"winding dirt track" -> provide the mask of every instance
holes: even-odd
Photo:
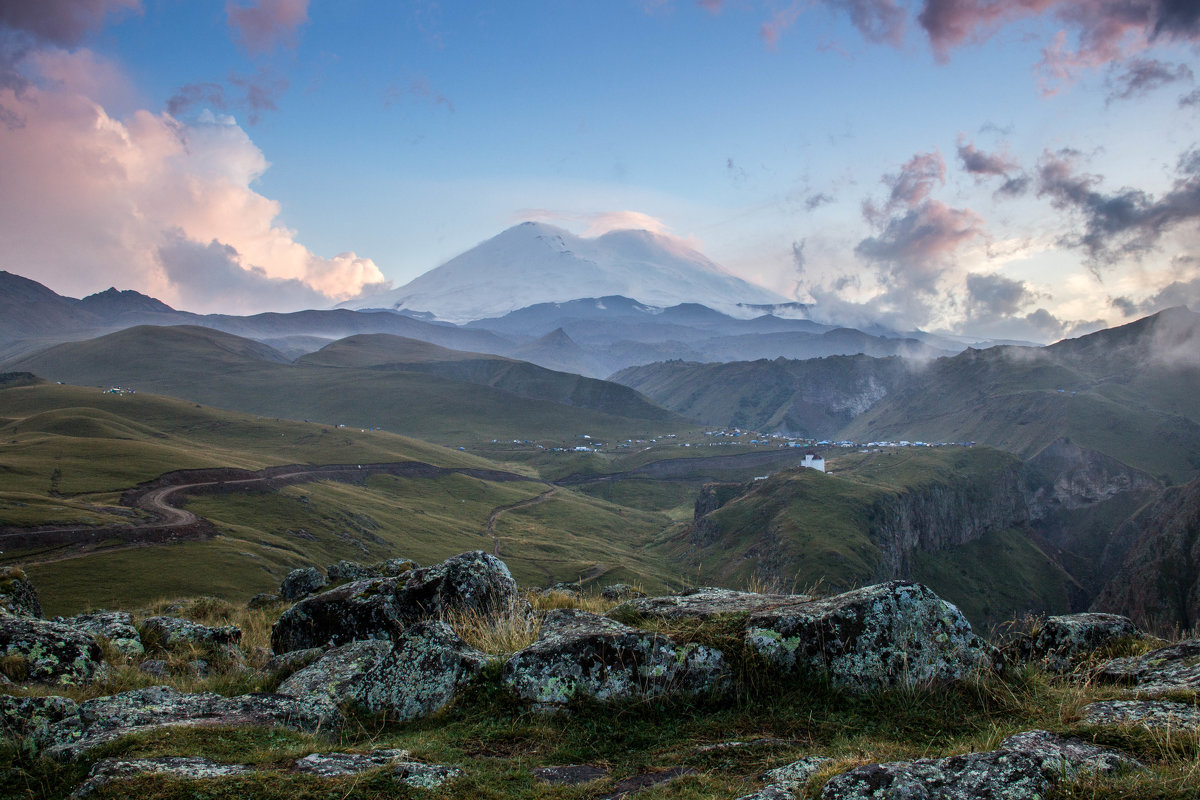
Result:
[[[499,516],[506,512],[543,503],[559,491],[559,487],[555,486],[535,497],[523,500],[494,509],[489,516],[486,527],[486,534],[493,539],[493,555],[497,557],[501,556],[499,549],[499,538],[495,531],[495,525]]]
[[[0,551],[35,549],[45,551],[42,555],[21,559],[22,563],[45,563],[75,556],[103,544],[109,549],[158,543],[209,538],[217,533],[212,525],[191,512],[173,505],[187,496],[276,489],[292,484],[320,480],[361,483],[370,475],[386,474],[404,477],[435,477],[451,474],[459,474],[495,482],[541,482],[534,478],[500,470],[440,467],[416,461],[373,464],[295,465],[271,467],[255,472],[236,469],[189,470],[170,473],[123,493],[121,505],[145,511],[152,521],[134,524],[102,526],[46,526],[35,528],[0,528]]]

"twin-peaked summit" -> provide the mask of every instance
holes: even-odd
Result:
[[[544,223],[526,222],[503,232],[395,290],[346,303],[348,307],[430,312],[440,319],[459,323],[501,315],[530,305],[618,295],[654,306],[673,306],[682,303],[698,303],[728,313],[743,305],[772,305],[788,303],[789,299],[735,276],[677,239],[643,230],[617,230],[589,239]]]

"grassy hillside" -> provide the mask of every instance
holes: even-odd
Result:
[[[501,390],[525,399],[548,400],[574,407],[585,408],[637,419],[671,421],[674,416],[625,386],[569,373],[553,371],[530,363],[497,356],[451,350],[415,340],[382,334],[347,337],[297,361],[299,366],[351,367],[410,371]]]
[[[690,525],[681,526],[659,538],[655,551],[679,561],[697,582],[742,585],[757,581],[785,591],[817,586],[840,590],[897,576],[926,580],[936,591],[964,608],[977,624],[994,622],[1028,609],[1056,612],[1068,611],[1070,576],[1051,562],[1026,533],[999,527],[964,545],[913,552],[911,575],[890,575],[882,530],[897,507],[910,503],[921,536],[953,538],[968,521],[959,518],[961,503],[986,505],[989,491],[1013,475],[1018,462],[1011,455],[985,448],[912,448],[890,452],[846,455],[829,460],[831,475],[803,469],[782,472],[732,491],[733,498]]]
[[[911,369],[899,357],[877,358],[860,355],[797,360],[782,359],[717,363],[663,362],[625,369],[613,375],[612,379],[641,391],[661,405],[684,416],[707,424],[767,431],[778,431],[816,438],[828,438],[896,386]]]
[[[491,386],[404,369],[379,369],[288,363],[280,353],[259,343],[204,328],[186,327],[169,328],[137,327],[85,342],[63,344],[11,363],[4,369],[32,372],[52,380],[85,385],[122,386],[178,397],[212,406],[270,417],[310,420],[359,428],[378,428],[451,445],[514,438],[565,442],[582,431],[612,437],[681,429],[682,422],[623,388],[605,383],[631,402],[613,404],[612,413],[551,400],[531,399]],[[585,393],[581,399],[598,406],[608,399],[603,392]]]
[[[1054,440],[1065,437],[1086,448],[1096,450],[1170,482],[1183,482],[1200,473],[1200,364],[1192,346],[1200,347],[1200,316],[1179,308],[1125,326],[1043,348],[999,347],[936,360],[843,429],[839,435],[859,441],[906,439],[950,441],[973,440],[1029,457]]]

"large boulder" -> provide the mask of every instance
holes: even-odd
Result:
[[[279,686],[279,692],[296,698],[308,710],[335,725],[341,720],[340,706],[354,699],[354,694],[365,673],[373,669],[392,649],[392,643],[382,640],[361,640],[329,650],[307,666],[295,672]]]
[[[1188,732],[1194,732],[1200,729],[1200,707],[1187,703],[1159,700],[1112,700],[1090,703],[1081,710],[1082,721],[1091,725],[1104,726],[1134,725],[1147,728],[1172,729]]]
[[[1145,695],[1159,695],[1174,692],[1193,692],[1200,689],[1200,639],[1190,639],[1140,655],[1114,659],[1101,666],[1096,674],[1099,679],[1130,685],[1137,693]]]
[[[1140,763],[1123,753],[1043,731],[1031,731],[1007,738],[997,750],[942,758],[864,765],[837,776],[825,783],[820,800],[865,800],[884,797],[911,800],[1026,800],[1043,797],[1052,784],[1084,772],[1108,773],[1118,769],[1139,767]]]
[[[126,612],[100,610],[82,614],[67,618],[56,617],[55,621],[104,639],[126,656],[138,656],[144,654],[144,647],[137,629],[134,625],[132,615]]]
[[[102,652],[99,643],[93,635],[61,623],[27,617],[11,616],[0,616],[0,658],[3,664],[3,672],[13,679],[63,685],[79,684],[91,680],[101,666]]]
[[[353,694],[355,701],[373,712],[385,712],[395,718],[406,720],[431,715],[449,704],[465,686],[479,676],[489,660],[487,654],[469,646],[443,621],[428,621],[415,624],[398,637],[392,650],[363,675]]]
[[[78,713],[78,704],[70,698],[57,696],[42,696],[20,697],[0,694],[0,737],[11,739],[42,738],[50,726]]]
[[[337,645],[360,639],[387,639],[398,635],[406,626],[422,620],[439,618],[454,611],[469,611],[481,614],[506,613],[528,613],[527,603],[521,598],[510,572],[502,561],[480,550],[456,556],[438,565],[406,571],[399,576],[354,581],[300,601],[281,616],[272,630],[272,647],[276,654],[330,643]]]
[[[1080,613],[1068,615],[1050,616],[1023,642],[1023,656],[1043,662],[1049,670],[1060,672],[1068,670],[1098,651],[1129,639],[1145,636],[1129,618],[1115,614],[1099,613]]]
[[[203,726],[282,726],[312,733],[326,726],[324,718],[308,709],[294,697],[277,694],[252,694],[228,697],[210,693],[187,694],[168,687],[155,686],[94,699],[81,703],[76,712],[49,726],[40,740],[52,758],[65,761],[77,758],[100,746],[130,733],[172,727]]]
[[[577,610],[558,610],[548,613],[537,642],[512,656],[503,667],[503,682],[516,696],[542,709],[561,708],[578,697],[604,701],[644,698],[673,694],[694,695],[721,690],[729,681],[729,669],[721,651],[695,644],[678,645],[664,635],[641,631],[604,617]]]
[[[0,567],[0,613],[38,618],[43,615],[37,591],[21,568],[11,567]]]
[[[993,664],[991,648],[977,636],[959,610],[919,583],[892,581],[820,600],[752,614],[747,623],[745,642],[780,670],[826,676],[833,686],[854,692],[866,692],[895,687],[954,682]]]
[[[154,616],[143,619],[140,628],[143,644],[170,650],[180,646],[193,645],[216,648],[237,646],[241,639],[241,630],[234,626],[209,626],[186,619],[169,616]]]
[[[286,575],[281,583],[279,594],[284,600],[295,601],[311,595],[323,589],[327,584],[325,577],[317,567],[296,568]]]
[[[397,595],[401,587],[398,578],[382,578],[350,582],[302,600],[285,611],[272,627],[271,648],[277,654],[331,644],[337,647],[355,640],[388,639],[403,630],[406,615],[402,614]]]
[[[628,617],[641,618],[676,619],[684,618],[705,619],[728,614],[746,614],[762,611],[780,610],[806,604],[813,600],[810,596],[800,595],[761,594],[714,587],[698,587],[667,596],[632,599],[611,610],[608,615],[622,620]]]

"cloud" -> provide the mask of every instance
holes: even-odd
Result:
[[[586,227],[582,235],[586,237],[592,237],[616,230],[645,230],[662,235],[671,235],[669,227],[663,220],[642,212],[630,210],[580,213],[556,211],[548,209],[522,209],[514,215],[517,221],[541,221],[565,225],[572,224],[577,225],[582,223]]]
[[[1099,277],[1101,268],[1126,258],[1137,259],[1155,248],[1165,232],[1185,222],[1200,220],[1200,149],[1184,153],[1177,162],[1177,178],[1171,190],[1157,198],[1139,189],[1125,188],[1109,193],[1098,190],[1104,177],[1081,172],[1078,165],[1079,153],[1072,150],[1044,153],[1038,167],[1038,194],[1049,198],[1054,207],[1075,212],[1082,218],[1082,230],[1064,238],[1065,245],[1084,249],[1094,273]]]
[[[822,206],[836,202],[836,198],[824,192],[819,192],[810,195],[804,199],[804,203],[805,209],[811,212]]]
[[[965,171],[977,176],[1000,176],[1007,177],[1010,172],[1016,171],[1020,166],[1012,157],[997,153],[987,153],[975,148],[973,143],[967,142],[960,137],[957,148],[957,152]]]
[[[1200,89],[1196,89],[1186,95],[1182,96],[1179,100],[1179,105],[1181,108],[1188,107],[1200,107]]]
[[[823,4],[835,11],[847,14],[854,26],[864,38],[871,42],[898,45],[902,43],[905,30],[905,10],[893,0],[822,0]],[[767,48],[774,48],[786,30],[796,23],[800,16],[812,3],[797,0],[784,7],[776,8],[769,19],[760,27],[760,35]]]
[[[1036,295],[1024,282],[1011,279],[996,273],[988,274],[968,273],[966,277],[966,310],[968,318],[987,320],[1015,315],[1023,307],[1036,300]]]
[[[937,185],[944,184],[946,171],[945,163],[939,152],[918,153],[902,166],[898,173],[885,175],[881,180],[890,189],[888,197],[882,206],[878,208],[870,199],[863,204],[864,215],[870,222],[879,223],[888,215],[903,209],[913,209],[926,199]]]
[[[864,239],[854,248],[857,254],[878,266],[891,291],[931,295],[936,293],[940,277],[952,263],[957,250],[971,240],[983,236],[983,220],[971,209],[955,209],[935,200],[926,200],[916,207],[889,220],[878,235]]]
[[[249,76],[230,74],[229,85],[236,88],[241,92],[231,97],[223,84],[211,82],[200,82],[183,85],[167,100],[166,109],[173,117],[180,118],[204,111],[242,111],[247,122],[256,125],[264,112],[278,110],[278,100],[287,90],[289,83],[286,78],[266,67]]]
[[[231,0],[227,0],[226,9],[229,24],[235,40],[251,54],[262,54],[280,47],[294,48],[298,42],[299,27],[308,21],[308,0],[257,0],[246,5]]]
[[[23,32],[39,42],[52,44],[62,47],[71,47],[80,44],[89,33],[100,28],[108,15],[125,11],[141,11],[141,0],[0,0],[0,28]]]
[[[261,268],[245,265],[237,249],[213,239],[208,245],[188,239],[182,231],[177,229],[167,233],[155,252],[168,280],[186,294],[192,304],[230,314],[246,314],[264,311],[319,307],[328,303],[326,297],[296,278],[272,278]]]
[[[269,167],[262,153],[234,121],[205,112],[186,124],[169,114],[140,110],[117,119],[84,92],[92,87],[81,78],[99,58],[87,51],[46,50],[39,54],[36,65],[63,79],[37,82],[19,92],[0,88],[0,104],[15,109],[25,121],[24,127],[0,129],[0,174],[5,174],[5,191],[0,194],[0,236],[10,270],[36,270],[34,277],[61,292],[77,296],[111,286],[138,288],[178,307],[207,312],[224,309],[206,304],[211,293],[191,294],[204,285],[198,276],[179,283],[180,272],[168,271],[159,253],[181,238],[208,246],[213,240],[237,252],[236,265],[272,281],[298,281],[320,295],[322,306],[357,294],[364,286],[384,279],[374,263],[350,253],[327,259],[315,255],[297,241],[295,232],[279,224],[280,204],[256,192],[251,185]]]
[[[1163,86],[1182,81],[1191,81],[1194,77],[1192,70],[1186,64],[1170,65],[1154,59],[1146,59],[1136,58],[1120,69],[1114,68],[1107,82],[1109,89],[1106,102],[1111,103],[1117,100],[1125,100],[1145,95]]]

